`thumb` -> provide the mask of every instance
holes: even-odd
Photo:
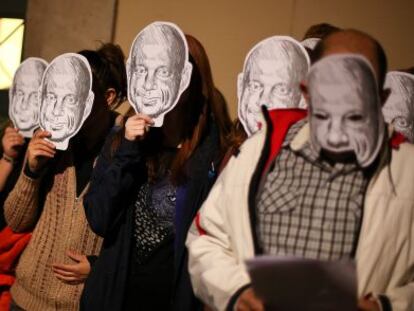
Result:
[[[68,257],[69,257],[74,260],[78,262],[82,261],[84,256],[73,251],[68,250],[66,253]]]

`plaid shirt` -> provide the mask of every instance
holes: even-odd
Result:
[[[302,120],[291,127],[287,134],[281,149],[273,164],[263,181],[262,187],[258,194],[256,207],[258,223],[257,232],[261,246],[265,254],[280,255],[288,255],[307,258],[333,260],[352,257],[359,230],[362,214],[364,196],[369,179],[363,170],[355,163],[338,163],[331,165],[321,159],[308,142],[298,151],[294,152],[290,147],[290,142],[306,122]]]

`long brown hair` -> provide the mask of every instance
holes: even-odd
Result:
[[[206,51],[200,42],[194,37],[186,33],[186,37],[190,53],[193,57],[198,68],[202,79],[202,91],[211,112],[211,115],[218,128],[220,140],[220,146],[222,151],[226,150],[228,146],[227,138],[231,131],[232,124],[225,99],[221,92],[216,88],[214,83],[210,63]]]

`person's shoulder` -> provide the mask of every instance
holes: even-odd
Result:
[[[405,142],[400,144],[397,148],[392,149],[390,164],[392,175],[393,182],[397,189],[397,193],[414,198],[414,192],[411,190],[414,179],[414,145],[407,142]]]

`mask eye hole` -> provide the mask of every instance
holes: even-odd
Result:
[[[318,120],[326,120],[328,119],[328,115],[324,113],[320,112],[315,112],[313,115],[314,118]]]
[[[147,72],[146,68],[143,66],[139,65],[138,67],[137,65],[136,71],[134,73],[140,76],[143,75],[145,75]]]
[[[273,92],[275,95],[284,96],[288,95],[290,92],[289,88],[288,87],[285,83],[279,83],[274,87]]]
[[[74,106],[76,104],[76,100],[74,95],[70,94],[69,94],[64,97],[64,103],[65,105]]]
[[[258,92],[261,92],[263,89],[263,87],[261,83],[257,81],[250,81],[248,84],[248,89],[251,90],[249,91],[254,93]]]
[[[405,128],[409,127],[409,122],[403,117],[396,117],[393,121],[392,123],[396,124],[394,125],[401,128]]]
[[[167,78],[171,76],[171,74],[167,67],[162,67],[158,69],[157,69],[156,73],[157,77],[162,78]]]
[[[50,93],[48,93],[46,98],[49,104],[54,104],[56,101],[56,96],[54,94]]]
[[[362,115],[360,114],[352,114],[347,117],[348,119],[349,120],[353,122],[360,122],[364,119]]]

